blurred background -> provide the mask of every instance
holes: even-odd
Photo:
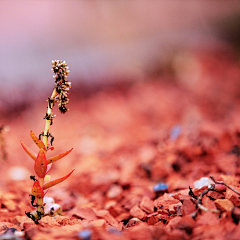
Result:
[[[87,170],[100,172],[99,167],[108,168],[103,163],[109,160],[107,156],[117,154],[123,165],[130,145],[137,155],[139,147],[146,143],[147,150],[143,148],[142,152],[152,153],[152,143],[161,143],[168,138],[171,129],[176,129],[192,136],[198,138],[197,132],[204,127],[207,132],[218,131],[228,127],[240,129],[239,121],[240,105],[240,68],[239,64],[240,42],[240,1],[234,1],[80,1],[11,1],[0,1],[0,84],[0,139],[0,157],[5,148],[9,162],[32,169],[32,162],[27,159],[20,146],[19,139],[23,140],[30,148],[36,147],[28,135],[31,129],[38,135],[45,124],[43,119],[47,105],[45,101],[51,94],[54,82],[51,70],[51,60],[56,59],[66,60],[70,68],[68,80],[72,82],[69,107],[70,111],[67,117],[54,110],[58,117],[51,128],[55,136],[56,152],[61,152],[74,147],[74,151],[68,162],[63,161],[55,168],[55,172],[69,168],[70,162],[74,166],[78,165],[78,172]],[[109,175],[104,173],[102,179]],[[131,156],[134,161],[139,159]],[[135,171],[134,164],[131,171]]]
[[[157,74],[167,67],[172,60],[179,62],[185,59],[189,62],[194,61],[185,51],[224,48],[229,41],[238,44],[240,33],[240,3],[236,1],[140,1],[0,1],[0,52],[1,62],[0,81],[1,85],[0,92],[0,109],[10,102],[20,102],[27,96],[32,99],[50,95],[45,90],[53,87],[51,68],[51,59],[58,59],[66,60],[70,67],[69,81],[76,85],[86,86],[107,85],[114,82],[129,81],[141,81]],[[179,52],[185,53],[175,59]]]
[[[51,95],[54,84],[51,69],[52,60],[57,59],[65,60],[69,64],[70,72],[68,79],[73,84],[70,91],[69,114],[61,114],[54,107],[54,112],[57,116],[50,130],[54,137],[54,151],[47,151],[50,157],[74,148],[71,154],[53,166],[50,173],[53,179],[65,176],[72,168],[76,168],[74,174],[65,182],[47,194],[61,200],[72,198],[76,206],[80,203],[75,197],[84,203],[96,202],[100,206],[113,206],[108,194],[112,192],[112,187],[117,186],[120,191],[115,199],[122,199],[122,192],[126,190],[126,205],[140,201],[138,194],[149,194],[146,189],[159,181],[169,184],[169,192],[178,189],[186,189],[196,180],[213,173],[232,175],[240,174],[239,162],[240,146],[240,1],[190,1],[174,0],[151,1],[75,0],[70,1],[52,0],[31,1],[15,0],[8,1],[0,0],[0,161],[0,195],[5,196],[1,191],[5,188],[19,193],[18,208],[23,199],[27,199],[33,183],[28,177],[34,173],[33,161],[24,152],[19,142],[20,138],[34,152],[39,151],[29,135],[30,129],[38,136],[45,125],[44,117],[47,105],[46,99]],[[116,215],[126,211],[116,208]],[[0,199],[0,209],[6,204]],[[23,214],[26,210],[22,204]],[[83,195],[90,197],[84,200]],[[18,221],[14,218],[10,223]],[[3,209],[2,213],[9,214]]]

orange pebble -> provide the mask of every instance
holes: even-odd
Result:
[[[221,184],[215,184],[215,190],[216,190],[220,192],[226,191],[226,187],[227,188],[225,185]]]

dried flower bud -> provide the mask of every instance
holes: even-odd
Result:
[[[68,108],[65,106],[68,104],[69,100],[67,97],[69,91],[71,87],[71,83],[66,80],[67,77],[70,71],[68,70],[69,68],[65,61],[59,60],[53,60],[52,63],[52,69],[51,69],[54,73],[55,75],[52,77],[54,78],[56,83],[55,86],[56,92],[58,93],[54,98],[53,100],[57,102],[58,102],[58,108],[60,112],[64,113],[68,111]]]

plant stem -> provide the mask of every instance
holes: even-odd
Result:
[[[41,213],[41,216],[39,218],[40,221],[42,215],[43,217],[44,214],[43,202],[43,198],[37,198],[37,202],[38,208],[37,206],[37,211]],[[38,180],[41,187],[42,188],[44,184],[44,178],[39,178]]]
[[[52,122],[53,113],[52,108],[53,110],[54,101],[49,101],[53,99],[54,99],[57,94],[56,88],[55,87],[52,93],[51,98],[49,99],[46,116],[48,116],[46,119],[44,132],[43,133],[43,142],[45,146],[45,152],[46,154],[48,144],[48,140],[50,128],[50,126]],[[43,202],[43,198],[37,198],[37,205],[38,203],[37,211],[41,213],[41,216],[45,215],[44,214]],[[39,183],[41,187],[42,188],[43,188],[44,182],[44,178],[39,178]],[[40,219],[42,218],[40,217],[39,217]]]
[[[50,126],[52,122],[52,117],[53,113],[52,109],[53,109],[54,102],[50,102],[49,100],[49,102],[47,110],[47,116],[51,117],[49,118],[51,119],[46,119],[45,127],[43,135],[43,142],[45,146],[46,150],[47,148],[48,140],[48,136],[50,128]],[[57,94],[56,88],[55,87],[53,91],[50,99],[51,100],[54,99]]]
[[[37,200],[38,208],[37,206],[37,211],[41,213],[41,216],[39,217],[39,221],[43,215],[44,216],[43,200],[43,198],[38,198]]]

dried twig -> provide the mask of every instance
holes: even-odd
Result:
[[[230,189],[237,194],[240,195],[240,192],[230,186],[223,181],[219,181],[215,180],[213,176],[210,175],[210,177],[214,182],[214,183],[218,184],[222,184],[223,185]]]
[[[215,184],[211,184],[208,188],[209,189],[204,190],[199,196],[198,198],[193,192],[191,188],[189,186],[189,194],[193,199],[197,200],[196,203],[196,207],[201,210],[207,212],[221,213],[220,212],[220,211],[216,209],[209,209],[203,206],[201,203],[203,196],[207,194],[210,191],[215,191]],[[192,213],[192,217],[195,218],[197,214],[197,209],[196,211]]]
[[[199,196],[196,203],[197,207],[203,211],[207,212],[211,212],[220,213],[220,211],[216,209],[209,209],[205,207],[200,203],[202,200],[203,196],[207,194],[210,191],[216,191],[214,190],[215,188],[215,184],[211,184],[208,188],[209,189],[204,190]]]
[[[193,198],[197,200],[198,198],[197,197],[193,192],[191,187],[189,185],[189,195]]]

